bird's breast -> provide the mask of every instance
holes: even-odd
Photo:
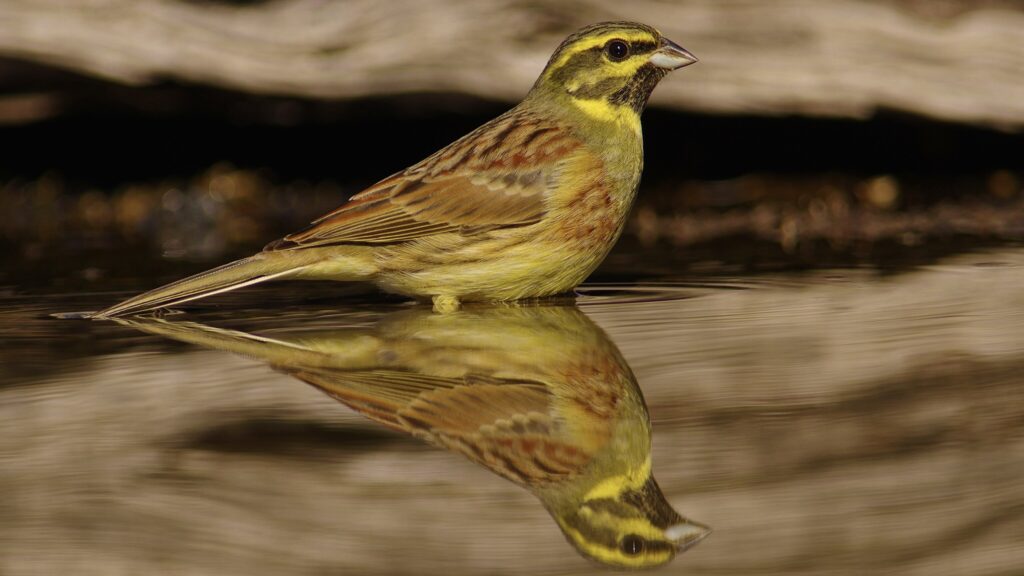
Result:
[[[575,160],[571,166],[564,171],[559,182],[559,190],[555,198],[562,200],[552,211],[552,233],[581,250],[597,250],[608,249],[620,235],[634,199],[639,177],[639,167],[637,163],[624,162],[618,158],[603,158],[599,154],[588,153]]]

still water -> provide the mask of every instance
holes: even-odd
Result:
[[[681,574],[1024,574],[1024,248],[1005,245],[892,271],[861,267],[750,275],[709,275],[699,282],[647,273],[642,281],[584,287],[577,298],[524,307],[476,306],[446,316],[374,294],[282,304],[281,293],[311,285],[278,285],[230,295],[179,314],[119,323],[57,320],[49,314],[101,308],[127,293],[25,295],[19,290],[4,296],[0,332],[6,343],[0,393],[0,574],[568,574],[615,573],[588,558],[570,532],[585,530],[550,489],[554,477],[584,462],[603,462],[593,486],[645,485],[639,472],[648,456],[659,491],[660,523],[708,525],[713,533],[654,571]],[[509,461],[452,439],[459,427],[510,414],[552,414],[551,420],[504,418],[520,437],[531,431],[569,451],[525,460],[522,443]],[[452,434],[434,438],[395,413],[424,391],[433,394],[433,412],[419,414]],[[574,394],[604,409],[585,414],[557,402]],[[498,396],[439,405],[466,387]]]

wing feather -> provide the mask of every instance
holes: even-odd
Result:
[[[547,197],[557,184],[558,164],[582,144],[563,127],[525,112],[514,110],[489,123],[407,170],[387,178],[354,196],[344,205],[313,222],[309,227],[268,245],[267,250],[275,250],[350,243],[382,244],[400,242],[443,233],[471,233],[497,228],[521,226],[539,221],[545,214]]]
[[[472,377],[452,378],[400,371],[380,370],[353,372],[326,370],[300,371],[289,372],[366,416],[392,428],[421,438],[444,448],[458,452],[515,482],[529,485],[562,480],[579,473],[593,456],[566,437],[562,424],[553,414],[553,398],[547,386],[537,382],[523,382],[486,378],[477,381]]]

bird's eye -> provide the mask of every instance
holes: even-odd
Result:
[[[624,537],[620,545],[622,551],[629,556],[634,556],[640,554],[644,549],[645,542],[643,538],[634,534],[631,534]]]
[[[605,49],[610,60],[615,61],[620,61],[626,58],[629,54],[629,46],[625,41],[619,40],[611,40],[606,45]]]

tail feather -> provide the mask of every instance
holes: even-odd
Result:
[[[261,253],[250,257],[238,260],[166,285],[136,296],[90,315],[91,318],[107,318],[143,312],[179,304],[274,279],[296,274],[316,263],[299,258],[281,258],[275,254]]]

